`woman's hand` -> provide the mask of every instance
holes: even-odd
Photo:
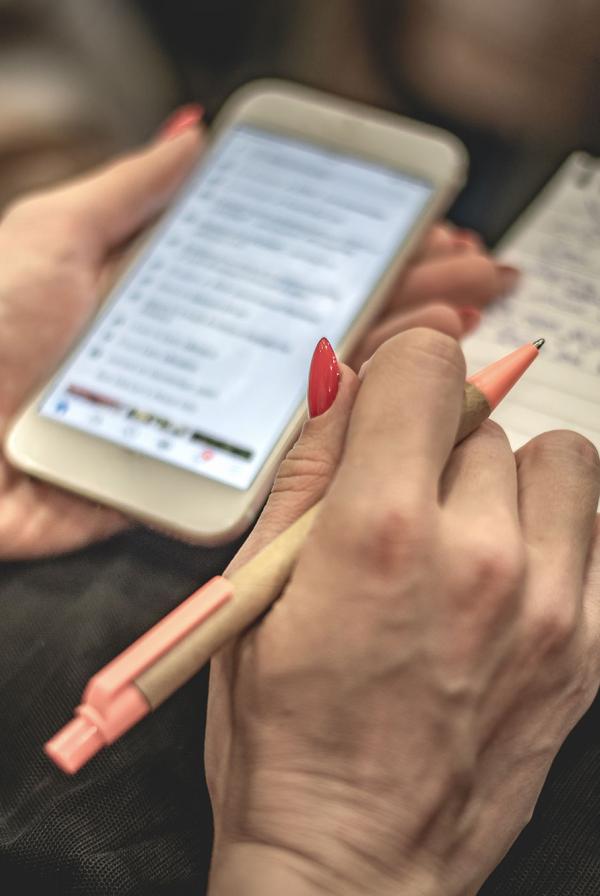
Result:
[[[513,267],[498,263],[487,253],[480,238],[471,231],[460,230],[447,223],[439,223],[430,230],[417,253],[390,293],[387,305],[378,323],[372,327],[351,360],[351,366],[356,369],[375,352],[377,348],[394,335],[412,327],[420,326],[435,329],[458,338],[474,330],[479,321],[479,311],[491,301],[507,294],[514,288],[519,278],[519,271]],[[462,325],[457,329],[456,313]]]
[[[324,494],[324,504],[286,590],[264,619],[212,662],[206,756],[216,833],[210,894],[395,894],[461,896],[475,893],[529,819],[547,771],[564,738],[594,699],[600,680],[600,531],[596,515],[600,484],[600,468],[596,448],[573,433],[553,432],[534,439],[514,456],[501,429],[488,422],[453,451],[465,375],[461,350],[451,338],[431,331],[414,330],[391,339],[374,355],[361,386],[346,367],[332,408],[306,424],[302,436],[283,465],[270,502],[235,564],[240,564]]]
[[[7,211],[0,228],[0,440],[10,418],[57,365],[94,314],[121,248],[166,206],[198,157],[201,140],[199,129],[192,128],[172,139],[158,143],[115,163],[82,180],[23,200]],[[123,529],[129,523],[121,514],[24,475],[10,466],[2,455],[0,459],[0,558],[39,556],[73,549]]]
[[[156,143],[81,180],[21,201],[7,212],[0,227],[0,441],[11,417],[34,389],[44,382],[92,318],[114,266],[115,255],[167,205],[198,157],[202,138],[198,128],[191,127],[173,139]],[[477,322],[477,312],[457,313],[450,304],[480,305],[504,292],[509,282],[499,266],[481,251],[477,239],[440,224],[428,237],[420,254],[392,293],[387,310],[355,355],[357,364],[393,333],[418,324],[434,327],[457,337]],[[131,523],[121,514],[34,479],[10,467],[0,453],[0,558],[14,558],[44,555],[74,549],[118,531]],[[406,314],[398,310],[405,304],[412,307]]]

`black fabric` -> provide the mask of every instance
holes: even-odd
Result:
[[[207,677],[204,672],[109,749],[102,752],[74,778],[55,769],[39,749],[45,740],[70,718],[88,678],[202,582],[223,569],[235,548],[206,552],[140,530],[67,557],[5,566],[0,573],[0,609],[2,625],[0,664],[0,893],[81,894],[145,894],[202,894],[211,846],[210,812],[203,774],[203,735]]]
[[[71,779],[52,767],[40,750],[41,743],[69,719],[88,678],[200,583],[224,567],[234,547],[213,551],[197,550],[139,530],[70,556],[31,563],[5,565],[0,571],[0,606],[2,633],[0,648],[0,893],[48,896],[188,896],[204,893],[211,841],[210,812],[203,776],[202,745],[207,678],[203,672],[162,707]],[[598,702],[566,743],[551,773],[534,818],[505,861],[481,891],[484,896],[600,896],[600,706]]]

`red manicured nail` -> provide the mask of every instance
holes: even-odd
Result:
[[[463,326],[463,335],[470,333],[478,326],[481,320],[481,313],[479,309],[473,306],[465,306],[456,309],[458,314],[461,319]]]
[[[313,354],[310,367],[307,398],[310,418],[314,418],[322,414],[330,408],[337,394],[340,375],[340,370],[334,350],[326,338],[322,338],[318,343]]]
[[[192,127],[197,126],[202,119],[204,114],[204,108],[198,104],[187,104],[177,109],[166,121],[160,129],[158,133],[158,140],[169,140]]]

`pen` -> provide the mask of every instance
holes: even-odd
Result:
[[[243,631],[268,609],[284,588],[296,559],[320,506],[320,501],[230,577],[216,576],[195,592],[90,679],[73,719],[44,745],[45,753],[64,771],[73,775],[102,748],[112,743],[188,681],[222,646]],[[455,443],[459,442],[480,425],[514,385],[537,356],[545,340],[539,339],[516,350],[470,377],[465,384],[462,413]]]

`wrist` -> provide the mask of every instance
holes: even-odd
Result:
[[[338,894],[338,881],[331,880],[330,874],[299,853],[293,853],[283,849],[265,844],[241,842],[225,846],[214,853],[212,860],[208,896],[274,896],[284,893],[288,896],[309,896],[314,893]]]
[[[383,869],[376,869],[358,854],[348,858],[346,862],[338,862],[339,856],[331,855],[326,864],[303,852],[262,843],[240,842],[221,846],[213,857],[208,896],[279,896],[284,893],[288,896],[314,896],[319,893],[334,896],[362,896],[366,893],[378,896],[441,896],[442,892],[430,873],[408,870],[400,877]]]

